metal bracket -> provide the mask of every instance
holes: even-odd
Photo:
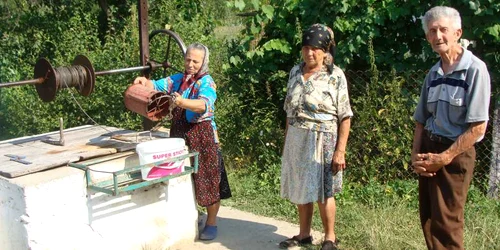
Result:
[[[91,169],[90,166],[127,156],[135,154],[135,152],[125,152],[98,158],[78,163],[68,163],[68,166],[76,168],[85,171],[87,182],[87,188],[96,191],[116,196],[120,193],[134,190],[173,179],[173,178],[198,172],[198,158],[199,152],[193,151],[187,154],[174,157],[161,161],[132,167],[117,171],[109,172]],[[144,168],[159,165],[168,161],[175,161],[184,160],[188,158],[192,158],[192,166],[185,166],[183,172],[176,174],[164,176],[156,179],[148,180],[142,180],[140,171]],[[109,179],[105,180],[96,181],[92,179],[92,172],[100,172],[109,175]]]
[[[41,141],[49,144],[61,146],[64,146],[65,144],[63,129],[63,119],[61,116],[59,123],[60,121],[60,137],[58,141],[57,140],[47,139],[42,139]]]
[[[33,163],[25,160],[22,160],[26,158],[26,156],[22,156],[7,154],[5,154],[5,156],[10,158],[11,161],[15,161],[26,165],[32,164]]]

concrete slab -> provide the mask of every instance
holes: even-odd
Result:
[[[183,242],[174,245],[168,250],[190,250],[194,249],[209,250],[223,250],[227,249],[238,250],[250,250],[279,249],[279,242],[299,233],[299,226],[291,223],[257,215],[239,210],[229,207],[221,207],[218,216],[218,237],[212,241],[203,241],[197,240],[193,242]],[[320,245],[323,236],[321,232],[313,231],[314,245]],[[202,216],[199,220],[204,221],[206,217]],[[289,249],[300,249],[299,247]],[[204,227],[200,225],[200,230]]]

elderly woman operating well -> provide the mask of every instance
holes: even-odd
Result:
[[[202,240],[212,240],[216,238],[217,234],[216,218],[220,205],[220,200],[231,197],[230,189],[218,141],[217,131],[214,116],[216,96],[216,86],[212,78],[208,73],[209,53],[207,47],[197,42],[188,46],[184,62],[185,72],[173,75],[169,77],[157,80],[150,80],[144,77],[139,77],[134,80],[134,84],[140,84],[174,95],[175,108],[172,113],[172,123],[169,136],[184,138],[190,150],[199,152],[199,170],[194,176],[196,200],[200,206],[207,207],[207,219],[204,228],[199,237]]]
[[[293,203],[297,205],[299,217],[300,230],[299,234],[283,241],[279,245],[282,249],[299,245],[312,244],[311,227],[313,211],[313,202],[317,202],[325,234],[321,250],[337,249],[337,241],[334,229],[336,207],[334,194],[341,191],[342,183],[342,173],[346,166],[345,161],[345,154],[350,125],[350,118],[353,114],[350,106],[346,79],[342,70],[333,63],[335,44],[333,31],[325,25],[315,24],[305,31],[302,38],[302,62],[291,69],[287,86],[287,93],[284,108],[287,114],[286,135],[282,159],[281,188],[281,196],[288,199]]]

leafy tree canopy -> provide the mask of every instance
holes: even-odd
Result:
[[[460,12],[462,18],[463,38],[473,41],[473,46],[468,47],[492,68],[500,62],[500,2],[496,0],[471,1],[465,0],[423,2],[416,0],[379,0],[326,0],[322,1],[310,0],[234,0],[228,4],[240,11],[256,14],[247,19],[240,50],[246,59],[273,65],[269,70],[291,68],[290,59],[298,60],[302,30],[315,23],[323,23],[333,28],[337,45],[337,63],[347,69],[363,70],[369,68],[368,41],[372,40],[375,51],[376,64],[382,69],[394,68],[398,71],[412,69],[428,69],[437,59],[426,42],[420,18],[431,7],[439,5],[454,7]],[[231,62],[237,65],[242,57],[235,57]]]

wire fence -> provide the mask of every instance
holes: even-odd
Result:
[[[374,179],[383,181],[414,178],[415,176],[410,167],[410,157],[413,138],[414,123],[412,117],[420,94],[421,86],[426,75],[425,71],[399,72],[345,71],[349,86],[351,103],[354,114],[351,127],[351,133],[349,137],[347,161],[350,166],[349,177],[353,181],[365,181]],[[486,190],[489,195],[497,197],[500,180],[500,141],[499,128],[500,124],[499,109],[493,97],[490,106],[490,117],[485,137],[482,141],[476,144],[476,164],[473,182]],[[498,89],[493,89],[493,96],[498,96]],[[492,87],[496,85],[492,79]]]

